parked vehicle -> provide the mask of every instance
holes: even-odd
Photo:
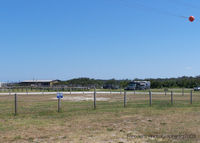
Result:
[[[194,87],[194,91],[200,91],[200,87]]]
[[[133,81],[132,83],[131,81],[125,89],[126,90],[145,90],[150,89],[150,81]]]
[[[130,82],[126,88],[124,89],[127,90],[136,90],[136,84],[134,82]]]
[[[104,84],[103,89],[119,89],[119,86],[117,85],[105,85]]]

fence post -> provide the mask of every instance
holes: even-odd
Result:
[[[192,100],[193,96],[192,92],[193,92],[191,89],[190,99],[190,103],[191,105],[193,101]]]
[[[122,93],[122,89],[120,87],[120,96]]]
[[[152,105],[152,94],[150,90],[149,92],[149,103],[151,107]]]
[[[70,89],[70,96],[71,94],[71,87]]]
[[[28,96],[28,91],[26,87],[26,92]]]
[[[112,94],[111,87],[110,89],[110,94]]]
[[[61,104],[61,98],[58,98],[58,112],[60,112]]]
[[[173,91],[171,91],[171,105],[173,105]]]
[[[44,97],[44,91],[45,93],[44,89],[45,90],[43,86],[43,92],[42,93]]]
[[[167,93],[168,89],[166,88],[164,89],[165,95],[166,97]]]
[[[96,88],[94,88],[94,109],[96,109]]]
[[[17,114],[17,94],[15,92],[14,98],[15,110],[15,117]]]
[[[184,96],[184,88],[182,88],[182,96]]]
[[[9,88],[9,95],[11,95],[11,88]]]
[[[124,93],[124,107],[126,107],[126,102],[127,104],[126,99],[126,90]]]

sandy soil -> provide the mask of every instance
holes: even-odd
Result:
[[[84,94],[80,96],[75,95],[77,96],[65,96],[61,99],[63,100],[68,101],[76,101],[74,102],[83,101],[93,101],[94,99],[93,95],[89,94]],[[110,100],[110,98],[102,97],[98,97],[97,96],[96,101],[106,101]],[[53,98],[51,99],[57,100],[57,98]]]

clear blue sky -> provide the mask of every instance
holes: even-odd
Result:
[[[189,76],[195,76],[200,74],[199,58],[200,52],[200,0],[136,0],[40,0],[5,0],[0,2],[0,77],[0,81],[15,81],[29,79],[59,79],[64,80],[79,77],[84,77],[108,79],[112,78],[121,79],[147,78]],[[196,21],[192,23],[186,19],[171,15],[171,14],[187,16],[193,15],[196,17]]]

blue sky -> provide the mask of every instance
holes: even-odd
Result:
[[[200,48],[200,1],[196,0],[135,0],[52,0],[7,0],[5,1],[0,1],[0,59],[1,63],[0,74],[0,81],[15,81],[29,79],[59,79],[64,80],[79,77],[85,77],[107,79],[113,78],[122,79],[147,78],[189,76],[195,76],[200,74],[199,58]],[[178,16],[189,16],[194,14],[196,21],[192,23],[186,19]]]

